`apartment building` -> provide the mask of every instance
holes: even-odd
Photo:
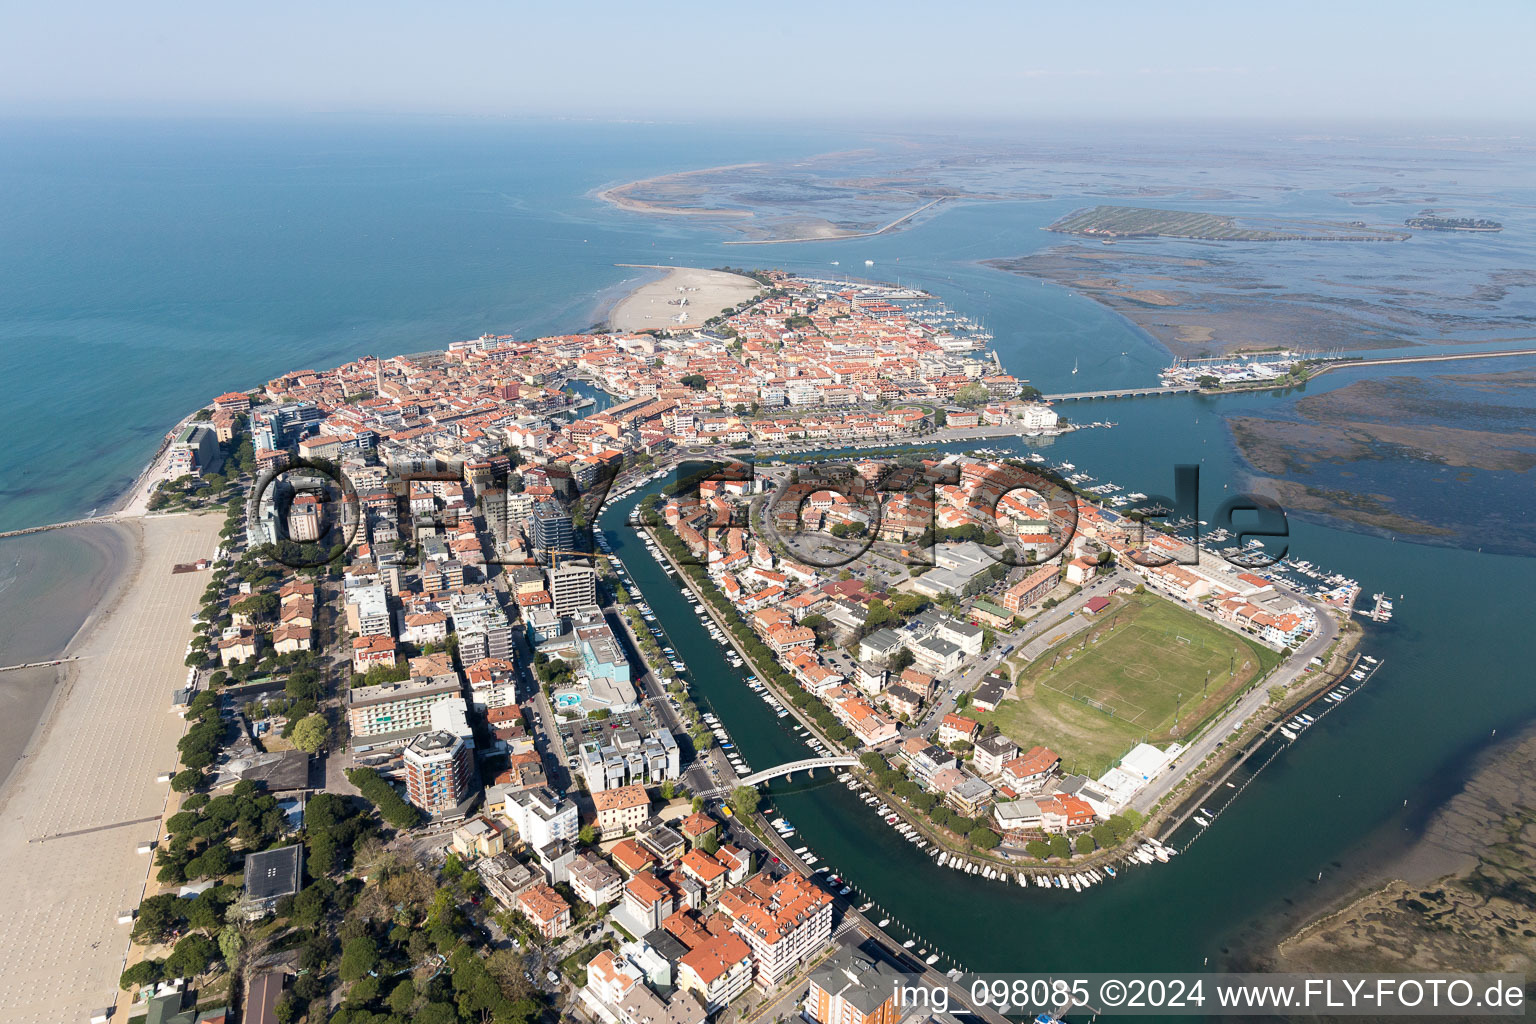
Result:
[[[596,809],[598,829],[605,840],[635,832],[643,826],[649,816],[649,798],[643,785],[631,785],[612,789],[596,791],[591,794]]]
[[[354,746],[377,737],[398,733],[403,738],[432,728],[432,705],[454,699],[462,700],[462,693],[457,676],[444,679],[432,678],[388,683],[354,688],[349,692],[347,709],[349,728]]]
[[[761,873],[721,893],[720,907],[752,951],[755,982],[764,991],[774,988],[800,963],[823,947],[831,936],[832,897],[804,875],[792,871],[779,880]]]
[[[845,947],[823,962],[811,974],[803,1008],[805,1015],[818,1024],[896,1024],[907,1011],[896,1003],[897,987],[913,983],[916,977],[858,949]]]
[[[727,932],[710,938],[687,952],[678,960],[678,988],[696,993],[710,1014],[728,1005],[751,987],[753,979],[752,949],[736,934]]]
[[[458,736],[446,731],[430,731],[417,736],[404,748],[403,757],[407,794],[409,801],[428,814],[436,817],[454,813],[468,796],[474,773],[470,747]]]
[[[575,804],[545,788],[510,793],[507,798],[504,814],[517,830],[520,840],[531,850],[540,850],[557,841],[575,841],[579,832],[579,814]]]

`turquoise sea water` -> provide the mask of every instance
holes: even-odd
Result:
[[[0,123],[0,529],[70,518],[108,503],[137,472],[171,423],[215,394],[300,367],[326,367],[361,354],[419,351],[489,331],[528,335],[586,328],[634,274],[614,263],[783,266],[805,273],[855,272],[922,285],[990,326],[1005,364],[1046,390],[1149,383],[1168,357],[1141,332],[1083,297],[978,265],[977,260],[1025,253],[1059,239],[1038,230],[1081,199],[954,206],[897,234],[845,242],[742,248],[686,218],[641,218],[590,199],[598,186],[683,168],[801,156],[866,142],[847,133],[730,131],[697,126],[479,123],[108,124]],[[1402,599],[1393,623],[1371,630],[1366,649],[1388,661],[1379,678],[1280,757],[1187,855],[1082,896],[1009,888],[934,870],[841,787],[775,787],[773,797],[809,844],[906,926],[973,969],[1189,968],[1287,914],[1322,886],[1343,890],[1400,847],[1459,784],[1496,727],[1505,736],[1536,716],[1528,669],[1536,644],[1525,622],[1533,595],[1529,559],[1371,537],[1293,521],[1293,552]],[[1200,462],[1205,494],[1241,480],[1222,416],[1282,410],[1286,399],[1249,395],[1098,404],[1068,410],[1076,419],[1117,421],[1120,426],[1062,437],[1048,451],[1131,491],[1166,492],[1176,462]],[[622,528],[622,506],[603,517],[698,683],[755,768],[799,754],[798,742],[728,667],[681,603],[655,600],[671,585]],[[1347,212],[1348,206],[1322,188],[1264,201],[1284,213]],[[1525,515],[1520,480],[1496,480],[1488,502],[1506,515]],[[1505,239],[1480,252],[1500,267],[1526,244]],[[1346,385],[1358,370],[1319,381],[1314,390]],[[1403,251],[1415,274],[1428,258]]]

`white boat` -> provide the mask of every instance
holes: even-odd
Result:
[[[1283,727],[1279,730],[1281,735],[1288,740],[1293,741],[1297,739],[1297,734],[1287,728]]]
[[[1208,820],[1203,817],[1196,815],[1193,819],[1196,823],[1202,827],[1208,827],[1210,823]]]

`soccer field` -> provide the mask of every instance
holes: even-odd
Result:
[[[1116,599],[1088,630],[1065,641],[1019,671],[1016,677],[1016,700],[1007,701],[987,717],[1024,748],[1038,744],[1049,746],[1064,758],[1064,767],[1095,775],[1107,769],[1134,744],[1143,740],[1160,745],[1190,735],[1209,715],[1280,660],[1280,654],[1157,596],[1145,594]]]

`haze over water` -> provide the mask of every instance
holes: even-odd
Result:
[[[358,355],[424,351],[488,331],[522,336],[583,330],[635,273],[614,263],[775,266],[828,276],[844,271],[921,285],[989,326],[1007,367],[1046,390],[1150,383],[1169,358],[1138,330],[1081,296],[975,264],[1060,241],[1038,230],[1078,201],[955,206],[900,233],[858,241],[755,247],[723,246],[724,235],[680,217],[644,217],[615,210],[586,195],[602,185],[680,169],[809,155],[860,143],[848,134],[747,132],[686,126],[322,123],[0,123],[0,355],[0,530],[69,518],[109,504],[176,420],[223,390],[255,387],[282,371],[330,367]],[[972,968],[1191,968],[1295,899],[1315,895],[1314,876],[1341,887],[1412,835],[1433,806],[1453,793],[1493,729],[1508,735],[1536,715],[1528,674],[1536,646],[1525,620],[1534,595],[1529,560],[1364,536],[1293,521],[1293,553],[1403,599],[1390,626],[1369,628],[1363,649],[1388,661],[1376,680],[1278,759],[1188,854],[1081,897],[1012,889],[934,869],[839,786],[774,795],[807,842],[897,918]],[[1285,400],[1252,394],[1216,400],[1182,398],[1065,408],[1074,419],[1114,419],[1120,426],[1063,437],[1048,452],[1129,490],[1166,492],[1175,462],[1199,462],[1210,503],[1241,478],[1221,414],[1274,408]],[[661,605],[674,641],[752,765],[765,767],[799,750],[797,743],[724,664],[695,621]],[[647,593],[671,585],[617,529],[623,556]],[[1348,384],[1358,370],[1320,380],[1309,393]]]

